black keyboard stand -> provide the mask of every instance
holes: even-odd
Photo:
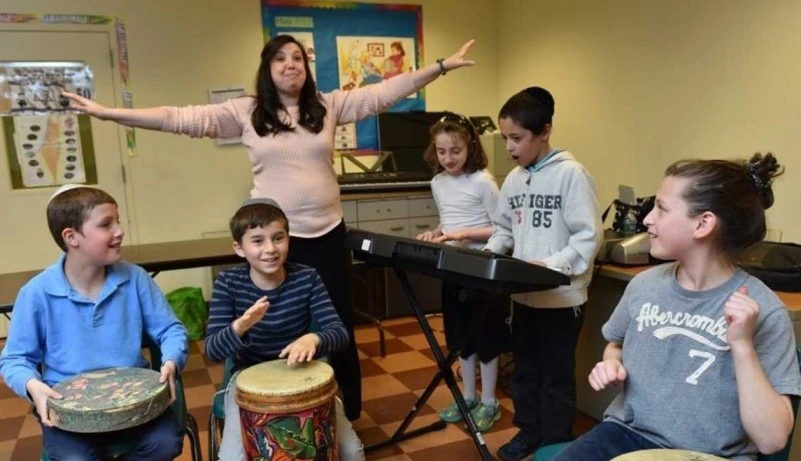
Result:
[[[444,357],[439,344],[434,335],[404,270],[397,267],[393,267],[403,290],[431,349],[437,362],[438,370],[425,390],[413,406],[393,435],[389,439],[365,447],[365,452],[388,446],[419,435],[446,428],[446,423],[440,420],[427,426],[409,432],[405,431],[443,379],[451,392],[463,417],[472,438],[478,449],[482,459],[488,461],[493,459],[488,450],[481,434],[478,430],[466,405],[453,373],[452,366],[458,355],[452,352]],[[484,313],[482,312],[476,318],[466,336],[466,342],[473,336],[474,332],[480,324]]]

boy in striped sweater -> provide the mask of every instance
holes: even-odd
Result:
[[[222,361],[232,356],[234,364],[233,374],[225,394],[225,423],[219,456],[220,460],[244,459],[239,411],[234,396],[238,372],[252,365],[280,358],[286,359],[290,366],[345,349],[349,340],[347,332],[333,306],[323,283],[315,268],[287,262],[289,247],[289,233],[287,217],[275,201],[268,199],[249,199],[239,208],[230,221],[234,249],[238,255],[246,259],[247,265],[221,272],[215,281],[210,309],[209,323],[205,343],[205,354],[212,361]],[[364,460],[363,446],[344,413],[341,402],[337,399],[336,431],[341,460]],[[316,331],[309,332],[312,321],[317,325]]]

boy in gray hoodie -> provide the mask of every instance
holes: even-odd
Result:
[[[599,204],[593,181],[588,171],[568,152],[549,145],[555,101],[548,91],[539,87],[530,87],[512,96],[499,111],[499,125],[511,157],[518,166],[507,176],[502,186],[492,235],[484,249],[505,254],[511,249],[513,257],[559,271],[571,277],[571,284],[550,290],[513,295],[512,344],[515,366],[513,380],[514,424],[520,429],[514,438],[499,449],[498,456],[502,461],[516,461],[530,456],[538,446],[569,440],[575,415],[575,349],[583,318],[580,306],[585,303],[594,260],[602,242],[602,227]]]

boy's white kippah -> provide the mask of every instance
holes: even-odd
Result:
[[[48,204],[57,196],[67,191],[72,190],[78,188],[90,188],[92,187],[82,184],[66,184],[58,188],[48,200]]]
[[[281,210],[281,208],[278,203],[274,200],[269,198],[253,198],[246,200],[240,205],[240,209],[247,206],[258,204],[270,205]]]

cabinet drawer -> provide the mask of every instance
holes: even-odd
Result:
[[[409,213],[409,217],[419,217],[438,216],[438,210],[436,206],[436,203],[433,198],[420,198],[416,199],[408,199]]]
[[[342,203],[343,215],[345,223],[350,225],[351,224],[355,226],[358,221],[357,202],[355,201],[343,201]]]
[[[371,221],[367,222],[363,221],[359,221],[359,229],[377,233],[386,234],[402,237],[410,237],[409,224],[409,219],[391,219],[393,220]]]
[[[409,218],[410,228],[410,236],[415,237],[421,233],[428,231],[434,230],[439,224],[439,217],[420,217],[416,218]]]
[[[358,201],[358,214],[359,222],[381,220],[404,218],[408,218],[408,202],[405,198],[398,200],[378,200]]]

